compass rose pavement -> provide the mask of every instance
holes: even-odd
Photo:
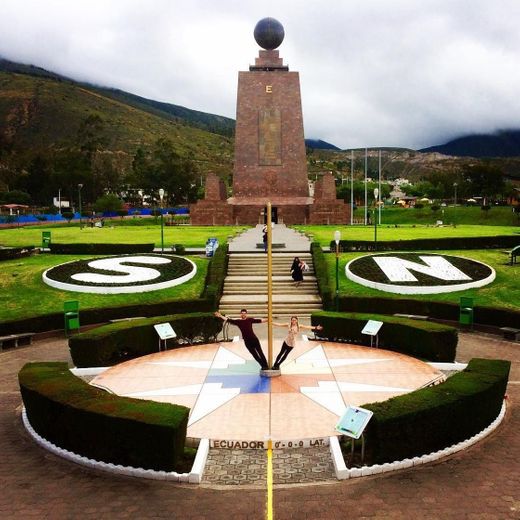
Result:
[[[261,376],[256,362],[252,359],[241,340],[180,348],[143,357],[109,368],[90,383],[124,396],[185,405],[191,409],[188,425],[188,437],[253,441],[310,439],[336,435],[335,426],[348,405],[358,406],[410,392],[439,378],[441,373],[427,364],[404,355],[380,349],[328,342],[309,341],[305,335],[301,337],[281,369],[281,376],[272,378]],[[273,348],[273,356],[277,353],[279,346],[277,341]],[[262,342],[263,350],[267,353],[267,342]]]

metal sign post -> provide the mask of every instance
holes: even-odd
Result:
[[[355,440],[361,438],[361,465],[364,461],[365,449],[365,441],[363,433],[373,414],[372,411],[359,407],[353,406],[349,406],[337,424],[335,430],[350,438],[351,438],[351,460],[353,462],[355,446]]]

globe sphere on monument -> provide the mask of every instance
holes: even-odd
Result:
[[[282,43],[285,33],[282,25],[278,20],[268,17],[260,20],[256,25],[254,31],[254,37],[259,46],[266,50],[272,50],[277,48]]]

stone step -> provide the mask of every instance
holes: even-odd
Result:
[[[267,291],[267,284],[263,283],[249,282],[250,281],[238,282],[233,281],[224,283],[224,291],[231,289],[238,289],[244,291],[254,290]],[[299,288],[316,292],[316,284],[311,282],[303,282],[298,285],[291,281],[289,281],[282,283],[275,283],[271,286],[273,290],[284,290],[282,289],[290,290]]]
[[[316,294],[306,294],[304,299],[301,294],[274,294],[272,300],[274,304],[290,304],[299,305],[316,303],[321,305],[321,298]],[[220,303],[221,305],[233,303],[239,304],[242,303],[267,303],[267,295],[257,295],[253,294],[249,295],[241,294],[229,294],[231,295],[224,294],[221,298]]]

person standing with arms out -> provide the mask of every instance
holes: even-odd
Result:
[[[295,257],[292,264],[291,269],[291,274],[292,278],[295,283],[296,287],[297,285],[298,287],[303,280],[303,277],[300,260],[298,257]]]
[[[269,368],[267,360],[263,352],[258,338],[253,330],[253,323],[262,323],[267,322],[267,319],[253,318],[248,317],[246,309],[241,309],[239,319],[232,319],[223,315],[218,311],[214,313],[216,317],[224,321],[227,321],[240,329],[246,348],[257,362],[259,363],[262,370],[266,370]]]
[[[292,315],[288,328],[288,332],[281,349],[273,365],[273,370],[279,370],[282,363],[284,362],[288,355],[294,349],[297,334],[299,333],[300,329],[317,330],[321,330],[324,328],[320,325],[312,326],[299,325],[298,317]],[[279,327],[287,327],[288,324],[272,322],[273,325]]]

